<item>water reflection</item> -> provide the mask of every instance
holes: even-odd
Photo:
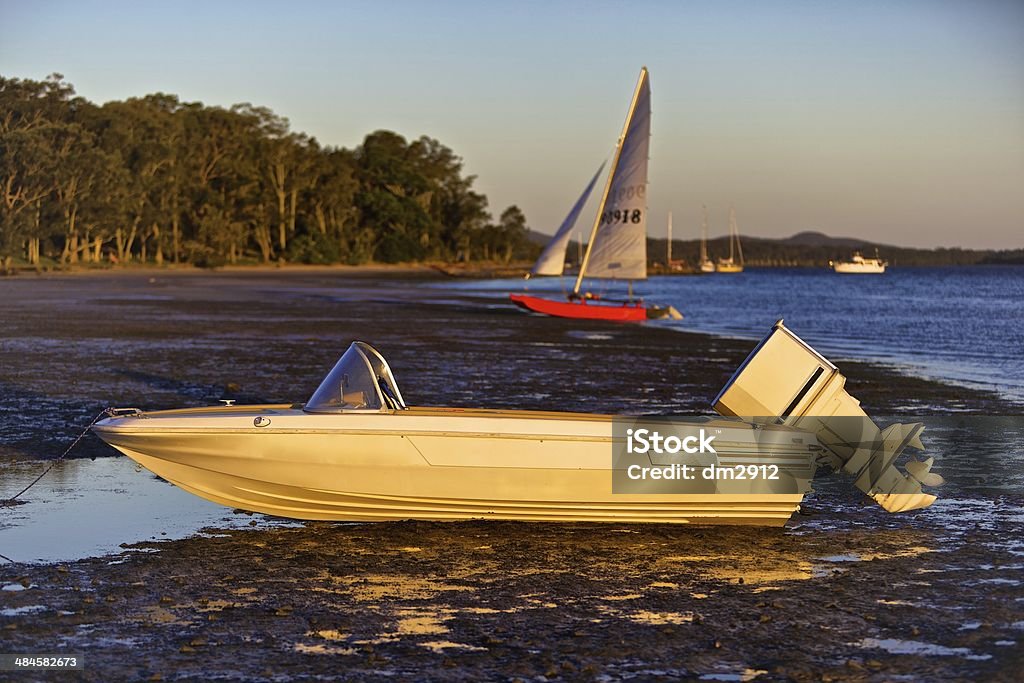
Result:
[[[159,479],[125,457],[107,457],[94,460],[76,459],[60,462],[22,498],[27,504],[0,508],[0,553],[15,562],[56,562],[109,554],[120,550],[122,545],[148,540],[168,540],[192,535],[206,527],[231,528],[279,526],[288,523],[259,515],[234,514],[227,508],[198,498]],[[23,460],[0,463],[0,475],[4,488],[2,495],[12,495],[39,474],[47,463]]]

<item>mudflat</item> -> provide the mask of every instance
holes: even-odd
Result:
[[[948,483],[933,508],[903,515],[887,515],[837,476],[823,473],[803,510],[784,529],[472,522],[461,523],[305,524],[292,528],[210,528],[204,534],[170,541],[135,543],[114,555],[47,564],[0,564],[0,651],[83,653],[83,680],[197,679],[506,680],[894,680],[1016,680],[1022,662],[1024,489],[1019,476],[1024,435],[1019,409],[994,394],[915,378],[882,366],[833,358],[849,379],[848,389],[873,416],[933,420],[924,438]],[[221,397],[249,403],[304,401],[352,339],[368,340],[387,356],[409,404],[644,413],[709,414],[711,400],[754,345],[655,325],[627,326],[529,316],[498,298],[464,294],[430,272],[350,273],[325,269],[212,273],[136,272],[0,279],[0,466],[55,457],[98,410],[110,404],[156,409],[215,403]],[[76,457],[120,457],[91,436],[75,452]],[[21,487],[4,475],[4,497]],[[18,514],[32,514],[32,492]]]

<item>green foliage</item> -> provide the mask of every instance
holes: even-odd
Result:
[[[288,261],[308,264],[327,265],[343,262],[339,246],[337,242],[315,232],[299,235],[289,243],[286,257]]]
[[[463,175],[461,159],[438,141],[425,136],[410,142],[392,131],[373,131],[355,151],[321,146],[315,139],[290,131],[288,121],[265,108],[243,103],[227,109],[182,102],[174,95],[159,93],[97,106],[77,96],[58,73],[41,82],[0,77],[0,257],[53,258],[62,263],[109,261],[189,262],[207,267],[252,260],[358,264],[374,259],[387,262],[512,257],[526,220],[490,226],[486,198],[472,189],[474,177]]]

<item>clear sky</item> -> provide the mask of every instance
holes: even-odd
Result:
[[[710,208],[712,234],[725,232],[729,204],[734,204],[743,234],[779,238],[804,229],[912,246],[1024,247],[1024,4],[1021,0],[691,1],[446,1],[120,2],[0,0],[0,74],[36,80],[60,71],[81,95],[97,103],[160,91],[216,106],[247,102],[269,107],[324,144],[352,147],[375,128],[435,137],[461,155],[497,215],[507,204],[519,204],[533,229],[552,233],[602,159],[610,155],[641,65],[650,67],[653,96],[649,234],[663,236],[666,213],[673,210],[676,237],[697,236],[702,202]]]

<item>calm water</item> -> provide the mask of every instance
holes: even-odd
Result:
[[[1012,400],[1024,403],[1024,266],[934,268],[895,268],[880,276],[840,276],[824,269],[752,269],[737,275],[685,276],[656,276],[637,286],[637,291],[652,302],[674,305],[686,319],[656,324],[733,337],[759,339],[777,319],[784,318],[788,326],[816,348],[834,359],[850,358],[881,361],[901,366],[920,376],[997,390]],[[437,285],[498,297],[523,289],[523,280],[454,282]],[[530,291],[559,293],[572,286],[571,278],[531,280]],[[625,287],[594,282],[590,290],[620,297]]]
[[[235,513],[230,509],[194,496],[161,480],[124,456],[94,459],[74,459],[61,462],[25,497],[31,503],[0,509],[0,548],[5,559],[22,562],[54,562],[119,552],[121,545],[145,541],[164,541],[191,535],[204,528],[231,529],[256,527],[265,528],[298,524],[257,515]],[[0,458],[0,469],[4,483],[28,483],[41,471],[40,462],[30,460],[10,461]]]

